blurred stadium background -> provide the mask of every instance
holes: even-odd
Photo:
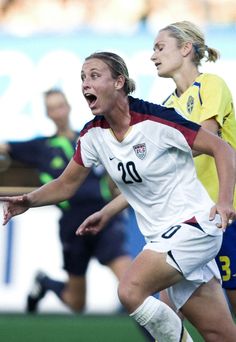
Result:
[[[207,70],[221,75],[229,85],[236,103],[236,84],[235,80],[236,60],[236,0],[73,0],[0,0],[0,141],[29,139],[40,135],[51,134],[54,128],[46,117],[42,100],[42,93],[54,85],[60,87],[65,91],[72,106],[72,126],[79,130],[91,116],[80,90],[80,69],[85,57],[95,51],[107,50],[119,53],[127,62],[132,78],[136,81],[137,89],[135,96],[145,98],[154,102],[161,102],[173,89],[172,81],[158,78],[150,60],[153,40],[158,30],[171,22],[182,20],[190,20],[200,26],[205,33],[207,44],[219,50],[222,58],[215,64],[208,63]],[[57,221],[59,213],[55,207],[35,209],[15,219],[5,228],[0,230],[0,341],[75,341],[121,341],[144,341],[137,329],[128,318],[117,314],[120,308],[116,293],[117,282],[109,271],[93,260],[89,266],[87,304],[85,315],[79,319],[62,306],[54,296],[49,294],[40,307],[40,314],[39,318],[24,316],[25,299],[35,272],[40,268],[56,277],[63,279],[65,275],[61,268],[61,251],[57,235]],[[132,253],[135,255],[140,245],[139,236],[135,231],[135,222],[131,216],[130,239],[133,245]],[[0,193],[4,183],[0,172]],[[200,342],[201,338],[197,336],[194,341]]]

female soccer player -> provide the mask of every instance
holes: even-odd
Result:
[[[78,226],[87,216],[100,209],[110,200],[107,177],[103,167],[97,169],[93,168],[83,185],[69,200],[58,203],[61,214],[59,221],[59,235],[61,243],[64,268],[68,276],[68,281],[64,282],[54,279],[41,272],[37,273],[31,290],[27,298],[26,310],[31,313],[37,312],[39,304],[48,291],[52,291],[65,304],[73,311],[80,312],[84,310],[86,303],[86,274],[89,262],[92,258],[96,258],[101,264],[108,266],[118,280],[131,262],[131,258],[126,247],[127,243],[125,228],[125,219],[121,216],[112,222],[99,235],[79,237],[75,235],[75,231]],[[40,181],[44,184],[60,175],[72,157],[75,149],[79,134],[71,128],[70,119],[70,106],[65,94],[59,89],[50,89],[44,95],[45,108],[48,118],[55,124],[55,134],[26,141],[17,141],[0,144],[0,152],[8,152],[12,159],[23,162],[36,168],[39,174]],[[111,242],[110,248],[107,247],[107,241]]]
[[[129,203],[135,210],[140,230],[146,238],[147,243],[143,251],[139,254],[120,281],[119,290],[119,298],[130,314],[139,324],[143,326],[160,342],[192,341],[190,336],[183,329],[181,320],[168,306],[151,295],[167,287],[172,301],[201,332],[206,341],[236,341],[236,329],[224,297],[219,280],[220,275],[214,259],[222,243],[222,231],[218,226],[225,229],[229,220],[236,217],[232,203],[236,169],[233,149],[218,137],[210,133],[197,124],[187,120],[174,110],[128,96],[135,89],[134,82],[130,79],[125,62],[117,55],[106,51],[87,56],[82,68],[82,91],[95,118],[85,126],[81,133],[75,155],[61,176],[27,195],[1,198],[5,203],[4,210],[4,225],[14,216],[20,214],[32,207],[52,204],[70,198],[88,175],[92,165],[103,164]],[[216,204],[212,201],[196,176],[192,155],[192,149],[202,153],[206,153],[214,157],[219,178],[219,196]],[[79,233],[82,234],[94,229],[88,225],[80,228]],[[208,330],[204,331],[204,321],[207,321]]]
[[[198,69],[204,59],[214,62],[219,58],[219,54],[215,49],[211,48],[206,45],[204,35],[193,23],[186,21],[171,24],[160,30],[154,42],[154,52],[151,58],[156,66],[159,77],[171,78],[175,83],[177,89],[162,103],[168,107],[173,107],[179,110],[190,120],[201,124],[201,126],[219,136],[236,150],[236,122],[232,96],[229,89],[223,79],[214,74],[202,73]],[[226,292],[233,311],[236,315],[236,220],[227,229],[223,236],[223,241],[222,246],[216,258],[217,263],[221,273],[222,281],[222,285]],[[208,192],[215,203],[218,195],[218,182],[217,173],[214,161],[209,155],[201,155],[194,158],[198,177]],[[236,205],[236,191],[234,194],[234,208]]]

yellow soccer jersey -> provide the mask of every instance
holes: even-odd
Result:
[[[188,119],[198,123],[200,123],[208,119],[213,118],[218,122],[220,128],[218,133],[220,137],[236,149],[236,122],[232,96],[229,89],[223,79],[218,76],[213,74],[203,73],[197,77],[193,84],[179,97],[177,96],[175,92],[168,97],[162,104],[168,107],[173,107],[181,111]],[[218,196],[218,180],[217,173],[213,157],[202,155],[194,158],[198,176],[204,186],[213,200],[216,201]],[[236,206],[236,193],[235,191],[234,200],[234,206]]]

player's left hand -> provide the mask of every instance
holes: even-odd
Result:
[[[236,212],[233,206],[223,205],[217,203],[217,204],[212,207],[210,212],[209,219],[210,220],[214,220],[217,213],[218,214],[219,214],[221,218],[221,223],[219,224],[218,222],[217,227],[225,231],[228,225],[230,225],[235,219],[236,221]]]
[[[76,231],[76,235],[85,235],[90,234],[94,235],[96,234],[103,229],[107,222],[105,215],[102,214],[102,211],[98,211],[86,218]]]

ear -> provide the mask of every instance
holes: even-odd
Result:
[[[191,42],[188,42],[184,43],[184,44],[181,49],[183,57],[184,57],[188,56],[191,52],[193,48],[193,44]]]
[[[116,80],[115,83],[115,89],[116,89],[118,90],[123,88],[125,83],[125,77],[123,75],[119,75]]]

